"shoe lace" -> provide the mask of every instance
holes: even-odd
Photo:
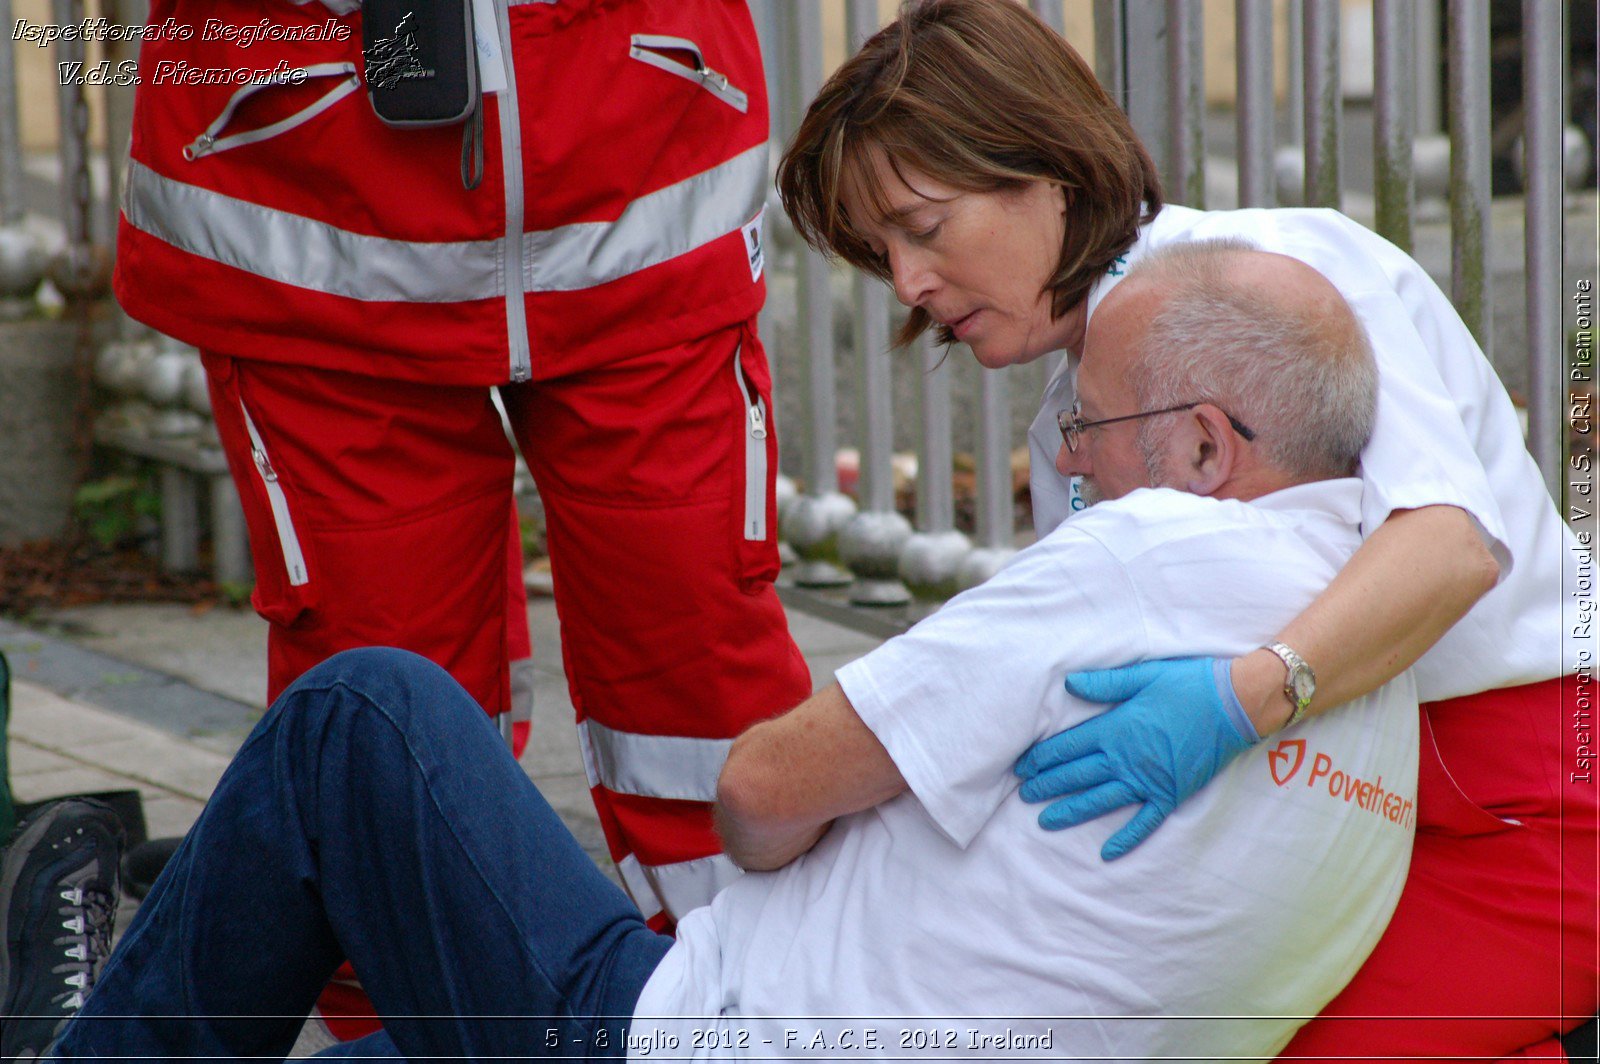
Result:
[[[61,930],[67,933],[54,937],[54,945],[62,950],[63,962],[52,967],[52,974],[61,977],[64,989],[51,996],[51,1005],[71,1015],[81,1008],[111,948],[115,911],[114,900],[104,892],[86,889],[79,885],[58,891],[61,903],[57,908]]]

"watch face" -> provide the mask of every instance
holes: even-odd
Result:
[[[1315,691],[1315,683],[1313,677],[1303,670],[1296,670],[1291,681],[1296,699],[1301,704],[1309,703]]]

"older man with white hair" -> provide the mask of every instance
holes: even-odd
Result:
[[[916,628],[841,670],[836,684],[735,740],[719,782],[718,822],[730,854],[751,870],[665,938],[589,863],[459,689],[426,662],[390,651],[351,651],[320,666],[288,691],[251,737],[54,1052],[57,1057],[283,1054],[322,982],[346,953],[362,973],[387,1029],[348,1050],[410,1059],[508,1055],[1151,1057],[1270,1056],[1345,983],[1378,939],[1401,891],[1412,837],[1418,713],[1409,679],[1242,752],[1134,854],[1104,865],[1098,847],[1118,824],[1045,838],[1019,794],[1019,751],[1097,711],[1059,677],[1122,662],[1209,653],[1225,658],[1257,646],[1322,590],[1357,545],[1361,482],[1350,478],[1375,412],[1375,368],[1360,326],[1326,280],[1294,261],[1221,243],[1150,255],[1106,300],[1091,323],[1075,411],[1063,411],[1061,466],[1087,477],[1107,501],[1080,514]],[[1249,723],[1236,714],[1238,745],[1251,747]]]

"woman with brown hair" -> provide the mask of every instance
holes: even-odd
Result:
[[[905,343],[932,326],[944,342],[964,341],[984,367],[997,368],[1067,351],[1030,433],[1036,525],[1043,536],[1094,496],[1094,440],[1112,432],[1155,434],[1182,412],[1118,424],[1084,422],[1073,407],[1075,358],[1097,305],[1137,259],[1171,243],[1233,236],[1304,261],[1336,284],[1371,335],[1380,370],[1379,423],[1362,459],[1364,545],[1323,594],[1268,646],[1231,661],[1162,661],[1068,678],[1074,693],[1120,706],[1037,745],[1018,762],[1024,800],[1051,801],[1039,818],[1046,828],[1073,827],[1130,804],[1140,808],[1102,850],[1108,861],[1129,853],[1240,749],[1373,690],[1410,667],[1423,700],[1416,845],[1406,890],[1385,936],[1351,984],[1285,1051],[1285,1056],[1436,1056],[1561,1055],[1554,1037],[1596,1011],[1596,791],[1592,778],[1564,763],[1566,724],[1593,699],[1577,638],[1562,622],[1564,588],[1576,587],[1584,552],[1551,503],[1503,386],[1446,298],[1410,257],[1332,210],[1201,212],[1164,204],[1155,169],[1128,122],[1070,45],[1010,0],[928,0],[910,5],[827,80],[778,168],[779,193],[800,234],[812,245],[888,282],[911,312],[898,338]]]

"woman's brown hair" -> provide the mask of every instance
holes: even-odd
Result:
[[[886,212],[888,200],[868,153],[879,148],[898,176],[905,165],[964,191],[986,192],[1017,189],[1041,179],[1064,188],[1068,212],[1060,258],[1045,287],[1052,292],[1052,315],[1058,318],[1085,297],[1090,286],[1136,238],[1138,226],[1161,209],[1162,195],[1156,169],[1128,121],[1080,56],[1058,35],[1015,0],[914,0],[903,5],[899,18],[877,33],[825,82],[780,161],[776,183],[784,206],[804,241],[882,279],[891,280],[887,261],[875,254],[841,207],[841,190],[847,181],[862,191],[873,211]],[[927,312],[914,307],[896,342],[905,345],[929,326]]]

